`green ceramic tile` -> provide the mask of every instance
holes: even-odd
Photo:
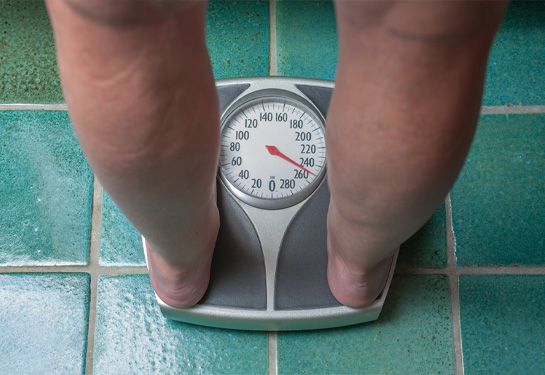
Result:
[[[334,80],[338,53],[336,23],[332,1],[304,1],[278,0],[276,8],[276,27],[278,75],[321,79]]]
[[[0,374],[84,374],[88,329],[89,301],[89,288],[90,278],[88,274],[0,274]]]
[[[465,375],[482,374],[545,374],[545,289],[545,275],[461,275],[460,282],[461,326],[464,369]]]
[[[0,2],[0,103],[63,103],[63,98],[57,70],[53,35],[43,0],[5,0]]]
[[[483,101],[483,105],[492,106],[509,104],[516,105],[545,105],[545,1],[512,1],[496,37],[490,53]]]
[[[0,213],[0,265],[82,265],[88,263],[92,202],[93,176],[73,133],[68,116],[65,112],[47,111],[0,111]]]
[[[454,374],[454,357],[453,353],[448,281],[446,277],[431,275],[403,275],[394,277],[383,311],[378,321],[351,327],[328,330],[279,333],[277,339],[279,374],[396,374]]]
[[[269,1],[235,1],[213,0],[209,2],[207,24],[207,43],[216,79],[255,76],[266,76],[269,72]]]
[[[0,55],[0,103],[59,103],[64,102],[58,76],[53,35],[43,0],[0,1],[0,12],[2,19],[0,26],[0,45],[3,51]],[[269,70],[269,6],[267,1],[225,1],[215,0],[210,2],[207,27],[207,41],[216,78],[224,78],[267,75]]]
[[[545,66],[545,1],[512,2],[495,40],[490,55],[483,104],[488,106],[509,104],[518,105],[541,105],[545,104]],[[337,60],[337,40],[333,8],[330,2],[316,1],[281,1],[277,2],[277,15],[278,69],[279,75],[298,76],[334,80]]]
[[[408,267],[441,268],[446,267],[447,258],[446,251],[446,219],[445,206],[443,202],[430,220],[414,235],[402,245],[400,251],[397,262],[397,267],[407,268]]]
[[[481,117],[476,137],[464,168],[451,194],[457,261],[459,266],[518,265],[545,265],[545,194],[545,114],[532,114],[528,115],[486,115]]]
[[[143,251],[141,237],[138,232],[126,218],[115,204],[108,194],[104,191],[103,196],[101,222],[100,247],[100,253],[99,264],[102,266],[134,266],[145,265],[145,259]]]
[[[99,278],[97,305],[97,316],[93,366],[95,375],[112,374],[230,374],[266,374],[268,370],[268,340],[267,333],[223,330],[191,325],[165,319],[161,314],[157,304],[147,275],[131,275],[118,277],[103,276]]]

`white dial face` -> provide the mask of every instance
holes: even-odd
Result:
[[[291,98],[270,96],[251,100],[234,109],[222,122],[222,133],[220,163],[221,176],[232,192],[242,200],[254,206],[273,209],[286,207],[298,203],[312,193],[319,184],[325,172],[326,153],[325,146],[325,131],[321,117],[306,105]]]

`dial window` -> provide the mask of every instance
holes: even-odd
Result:
[[[242,200],[257,207],[270,208],[282,208],[297,203],[305,198],[315,190],[322,178],[325,171],[326,154],[325,149],[325,135],[323,121],[315,111],[303,103],[290,98],[278,97],[265,97],[251,100],[242,104],[230,112],[223,120],[220,161],[220,171],[222,178],[230,190]]]

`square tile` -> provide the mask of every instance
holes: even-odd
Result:
[[[0,13],[3,17],[0,26],[0,43],[7,52],[0,54],[0,103],[60,103],[64,102],[57,69],[53,34],[43,0],[15,0],[0,2]],[[214,0],[209,3],[207,23],[207,42],[216,79],[249,76],[266,76],[269,71],[269,5],[267,1],[228,1]]]
[[[527,114],[523,115],[485,115],[481,117],[475,139],[463,170],[451,193],[453,217],[453,226],[456,239],[456,253],[458,266],[518,265],[529,266],[545,265],[545,194],[545,114]]]
[[[100,276],[98,285],[97,314],[93,369],[95,375],[111,374],[178,373],[229,374],[268,374],[268,333],[225,330],[204,327],[168,320],[162,316],[156,301],[147,275],[131,275],[118,277]]]
[[[461,328],[464,364],[465,375],[480,374],[545,374],[545,275],[460,275]]]
[[[0,222],[0,265],[22,266],[27,265],[83,265],[88,263],[90,238],[93,184],[93,175],[85,159],[70,125],[69,117],[65,112],[47,111],[0,111]]]
[[[506,104],[519,105],[545,105],[545,1],[512,1],[500,28],[493,43],[489,57],[483,101],[484,106],[502,106]]]
[[[216,79],[257,76],[266,76],[269,72],[269,1],[233,1],[211,0],[208,5],[207,26],[207,43],[214,73]]]
[[[53,35],[43,0],[13,0],[11,1],[0,1],[0,14],[2,15],[0,25],[0,44],[1,48],[0,59],[0,103],[60,103],[64,101],[58,76]]]
[[[278,354],[278,374],[284,374],[417,374],[454,374],[454,356],[452,346],[452,336],[448,279],[442,276],[428,275],[396,275],[393,280],[384,308],[378,321],[344,328],[327,330],[279,333],[277,338]]]
[[[143,249],[141,236],[119,209],[108,194],[104,190],[102,205],[99,262],[100,266],[140,266],[145,265],[145,259]]]
[[[332,1],[296,1],[278,0],[276,8],[276,28],[278,75],[330,80],[334,80],[337,62],[338,52],[336,22]]]
[[[545,105],[545,86],[540,83],[545,81],[545,18],[541,16],[545,11],[545,1],[513,1],[493,43],[488,64],[483,102],[486,106],[511,104],[516,105]],[[296,76],[334,80],[336,65],[338,59],[336,26],[333,8],[331,2],[315,1],[286,1],[278,0],[277,8],[278,75]]]
[[[89,301],[89,290],[90,276],[86,274],[0,274],[0,374],[84,374],[88,329]]]
[[[427,223],[423,227],[401,246],[396,267],[405,268],[442,268],[446,267],[447,262],[446,245],[446,217],[445,204],[443,203],[437,210]]]

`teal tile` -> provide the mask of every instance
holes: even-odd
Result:
[[[443,203],[437,210],[427,223],[423,227],[401,246],[397,262],[397,267],[406,268],[422,267],[425,268],[442,268],[446,267],[447,260],[446,247],[446,219],[445,204]]]
[[[91,222],[93,176],[73,133],[68,116],[65,112],[47,111],[0,111],[0,213],[0,265],[82,265],[88,263]]]
[[[0,103],[63,103],[63,98],[57,70],[53,35],[43,0],[13,0],[11,1],[0,1],[0,12],[1,16],[0,29]]]
[[[165,319],[161,314],[157,304],[147,275],[130,275],[118,277],[103,276],[99,278],[98,288],[97,311],[93,369],[94,375],[113,374],[146,374],[150,373],[167,374],[266,374],[268,370],[268,333],[223,330],[191,325]]]
[[[542,83],[545,79],[545,16],[545,1],[522,2],[512,2],[494,42],[489,59],[483,102],[486,106],[511,104],[516,105],[545,105],[545,87]],[[277,2],[277,14],[278,70],[279,75],[298,76],[333,80],[338,56],[337,47],[337,38],[333,8],[330,2],[318,1],[281,1]]]
[[[208,5],[207,26],[207,43],[214,73],[216,79],[257,76],[266,76],[269,72],[269,1],[237,1],[211,0]]]
[[[545,374],[545,293],[545,275],[460,275],[461,328],[464,368],[465,375],[482,374]]]
[[[340,329],[283,333],[279,333],[277,338],[279,374],[405,374],[454,374],[454,356],[452,348],[452,337],[448,281],[447,277],[432,275],[403,275],[394,277],[384,308],[378,321]]]
[[[0,374],[84,374],[88,329],[89,301],[89,288],[90,278],[88,274],[0,274]]]
[[[545,99],[545,39],[545,1],[512,1],[494,42],[490,53],[483,100],[483,106],[496,106],[508,104],[517,105],[545,105]]]
[[[545,114],[530,114],[528,115],[486,115],[481,117],[477,134],[464,168],[451,194],[454,232],[456,239],[456,254],[458,266],[516,265],[545,265],[545,194]]]
[[[278,0],[276,8],[276,28],[278,75],[331,80],[335,80],[335,75],[338,53],[336,23],[332,1],[296,1]]]
[[[142,246],[141,236],[119,209],[108,194],[104,191],[103,195],[101,221],[100,248],[99,264],[102,266],[136,266],[145,265],[145,259]]]
[[[0,103],[63,103],[63,98],[57,70],[53,35],[45,7],[41,0],[0,1],[0,12],[2,19],[0,26],[0,45],[5,53],[0,54]],[[210,2],[207,26],[207,42],[216,78],[224,78],[267,75],[269,71],[269,6],[267,1],[227,1],[215,0]]]

